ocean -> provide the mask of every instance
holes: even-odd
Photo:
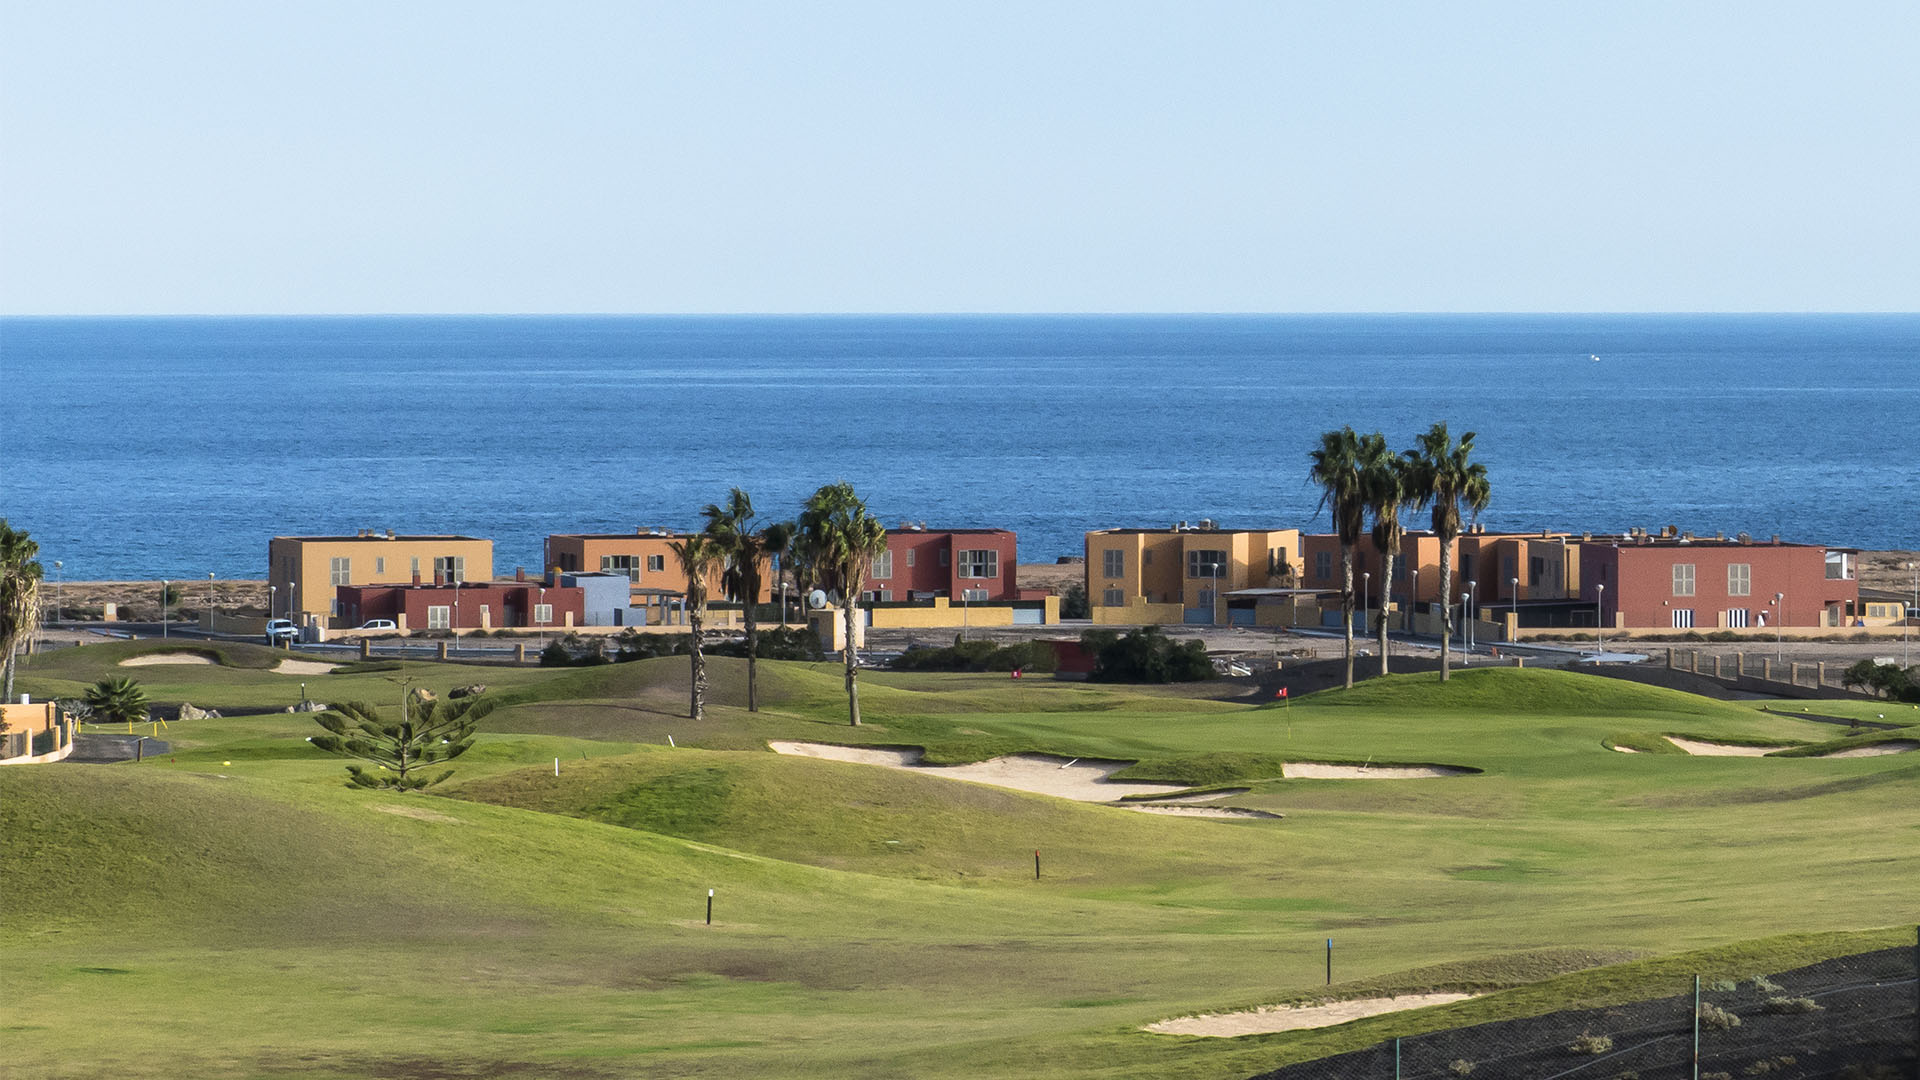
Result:
[[[1320,431],[1344,425],[1383,432],[1400,448],[1437,419],[1474,433],[1493,486],[1488,529],[1607,531],[1663,526],[1876,548],[1920,548],[1920,315],[1408,315],[1404,316],[227,317],[0,318],[0,515],[31,532],[67,579],[264,577],[270,536],[381,530],[465,533],[495,539],[497,571],[538,567],[546,533],[697,526],[700,508],[743,486],[764,516],[788,518],[819,484],[850,480],[884,521],[1017,529],[1024,562],[1080,553],[1086,529],[1214,519],[1227,527],[1327,527],[1305,472]]]

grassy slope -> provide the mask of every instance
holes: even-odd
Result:
[[[684,661],[558,672],[408,665],[429,686],[485,680],[520,698],[461,765],[462,793],[513,806],[344,791],[338,764],[303,745],[309,720],[278,715],[172,725],[173,759],[132,766],[0,770],[0,885],[9,917],[0,938],[17,1024],[57,1035],[7,1054],[21,1075],[246,1075],[290,1059],[315,1076],[402,1072],[414,1044],[451,1069],[626,1075],[637,1069],[803,1075],[1242,1075],[1431,1021],[1386,1017],[1326,1033],[1207,1042],[1140,1035],[1135,1025],[1168,1014],[1315,993],[1322,937],[1339,938],[1341,977],[1399,986],[1534,979],[1581,958],[1724,944],[1768,933],[1906,921],[1920,880],[1920,768],[1912,757],[1835,761],[1615,755],[1603,745],[1612,734],[1690,731],[1730,738],[1830,738],[1835,729],[1608,680],[1552,672],[1474,671],[1443,686],[1417,675],[1265,709],[983,676],[864,676],[871,726],[847,729],[832,665],[766,665],[772,710],[752,718],[723,703],[696,741],[751,748],[768,736],[926,744],[962,759],[1022,748],[1176,762],[1201,758],[1446,761],[1485,769],[1482,775],[1420,782],[1265,781],[1234,802],[1286,811],[1285,822],[1233,823],[1161,819],[874,769],[750,753],[659,751],[684,688]],[[286,675],[184,666],[119,670],[167,677],[199,705],[285,693]],[[1851,943],[1819,938],[1741,954],[1745,967]],[[1523,994],[1454,1006],[1473,1019],[1548,1006]],[[354,685],[394,690],[377,676],[308,678],[316,698]],[[581,731],[510,727],[592,710]],[[696,926],[706,886],[720,889],[720,928]],[[716,665],[719,700],[739,692],[736,665]],[[1555,991],[1576,997],[1614,985],[1599,976]],[[1048,878],[1030,881],[1030,849],[1046,849]],[[63,657],[70,679],[97,677],[81,656]],[[1391,975],[1449,961],[1448,975]]]

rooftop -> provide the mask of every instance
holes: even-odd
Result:
[[[491,542],[484,538],[453,534],[433,534],[401,535],[373,530],[369,530],[356,535],[333,535],[275,536],[273,540],[299,543],[314,542],[395,541],[458,541]]]

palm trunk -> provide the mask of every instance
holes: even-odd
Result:
[[[752,594],[745,599],[745,624],[747,659],[747,707],[750,712],[758,712],[757,699],[757,624],[755,608],[757,600],[757,585]]]
[[[0,665],[4,667],[4,694],[0,696],[0,703],[14,701],[14,683],[16,664],[13,645],[9,644],[4,659],[4,663]]]
[[[1452,626],[1452,608],[1450,596],[1452,561],[1451,556],[1452,537],[1442,537],[1440,544],[1440,596],[1442,620],[1441,645],[1441,681],[1448,681],[1450,677],[1449,645]]]
[[[843,604],[845,638],[843,651],[846,685],[849,701],[850,726],[860,726],[857,678],[857,656],[855,646],[855,619],[856,606],[849,598]]]
[[[707,680],[702,639],[704,612],[703,608],[695,608],[689,614],[690,636],[690,717],[697,721],[703,719]]]
[[[1351,689],[1354,684],[1354,642],[1352,622],[1354,599],[1352,587],[1354,574],[1352,545],[1342,543],[1344,578],[1342,603],[1345,649],[1345,688]]]
[[[1379,672],[1383,676],[1389,674],[1389,651],[1388,622],[1386,616],[1391,590],[1391,584],[1395,558],[1392,552],[1383,553],[1382,564],[1383,584],[1381,602],[1378,614],[1379,624],[1380,654]]]

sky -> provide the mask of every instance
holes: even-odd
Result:
[[[122,2],[0,0],[0,314],[767,312],[1913,311],[1920,285],[1920,4],[1894,3],[1032,3],[744,3]]]

